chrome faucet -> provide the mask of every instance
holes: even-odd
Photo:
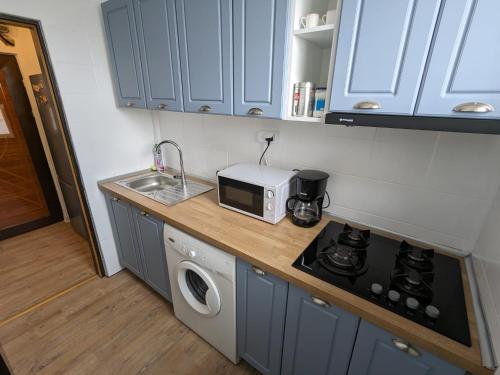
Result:
[[[182,152],[181,149],[177,143],[171,140],[164,140],[157,144],[154,151],[157,152],[163,144],[170,144],[174,146],[178,150],[179,154],[180,164],[181,176],[181,180],[182,186],[184,191],[187,192],[187,185],[185,175],[183,160]]]

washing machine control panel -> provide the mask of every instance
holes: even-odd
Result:
[[[202,267],[220,274],[225,274],[232,278],[235,273],[235,257],[220,250],[187,234],[168,225],[165,225],[164,234],[166,246],[180,254],[183,259],[192,261]]]

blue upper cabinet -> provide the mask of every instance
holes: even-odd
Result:
[[[359,328],[353,353],[351,359],[348,375],[435,375],[464,375],[466,371],[453,366],[429,353],[423,351],[379,328],[365,321],[361,321]]]
[[[285,64],[289,0],[234,0],[233,4],[234,8],[234,113],[238,115],[247,115],[276,118],[280,118],[282,114],[284,68]]]
[[[446,0],[437,30],[434,44],[417,111],[417,115],[428,115],[482,118],[500,118],[500,0]]]
[[[159,109],[179,111],[183,111],[182,100],[180,66],[175,8],[174,0],[134,0],[135,17],[137,26],[139,44],[147,106],[151,109]]]
[[[177,16],[179,35],[179,43],[182,72],[182,82],[185,111],[222,114],[232,114],[233,101],[232,80],[232,0],[176,0]]]
[[[330,111],[337,112],[350,112],[409,115],[413,114],[423,73],[437,18],[439,14],[441,0],[350,0],[343,2],[332,85]]]
[[[114,89],[117,100],[117,104],[121,106],[145,108],[146,105],[137,36],[132,0],[113,0],[102,4],[104,22],[108,44],[108,48],[112,72],[114,80]]]

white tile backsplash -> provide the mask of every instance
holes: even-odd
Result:
[[[184,149],[187,171],[212,178],[216,170],[235,162],[257,162],[264,146],[256,142],[256,133],[260,130],[276,130],[280,132],[280,142],[270,147],[267,156],[273,166],[290,168],[315,168],[331,173],[328,189],[333,198],[332,213],[347,217],[381,228],[467,252],[473,248],[484,220],[493,201],[493,195],[500,183],[500,168],[494,160],[500,160],[500,137],[393,129],[348,127],[273,120],[181,113],[162,112],[159,117],[161,137],[177,140]],[[178,164],[172,151],[168,152],[175,168]]]

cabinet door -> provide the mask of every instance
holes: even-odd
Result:
[[[330,111],[368,113],[412,115],[414,110],[430,44],[440,7],[441,0],[352,0],[343,2],[331,93]]]
[[[114,88],[118,106],[145,108],[146,106],[143,82],[134,14],[132,0],[111,0],[102,4],[104,23],[108,45],[108,52],[114,83]]]
[[[264,272],[238,259],[237,264],[237,334],[238,354],[259,371],[263,374],[271,374],[275,375],[280,373],[285,319],[288,283],[274,276]]]
[[[131,206],[127,203],[122,201],[117,198],[107,196],[107,200],[108,210],[110,215],[115,242],[118,249],[119,258],[121,265],[127,268],[141,278],[143,278],[143,273],[140,256],[136,239],[136,232],[134,227]]]
[[[144,280],[161,295],[171,302],[172,301],[165,250],[163,239],[163,222],[155,218],[149,214],[134,207],[132,209],[137,235],[137,240],[142,257],[143,265],[143,270]]]
[[[184,104],[185,111],[221,114],[232,114],[232,23],[232,0],[176,0],[177,10],[177,18],[179,30],[179,42],[181,61]]]
[[[276,118],[280,118],[282,113],[283,87],[288,25],[288,8],[289,0],[234,0],[233,4],[234,8],[234,111],[235,115],[249,115]]]
[[[140,51],[147,106],[151,109],[182,111],[182,95],[176,17],[174,0],[134,0],[135,15],[137,25]]]
[[[395,336],[363,320],[360,325],[349,369],[349,375],[427,375],[431,374],[442,375],[464,375],[465,371],[454,366],[432,355],[410,345],[411,349],[412,355],[396,346],[393,340],[398,340]],[[403,347],[408,344],[403,342]]]
[[[444,6],[436,35],[417,111],[420,115],[468,117],[481,118],[500,118],[500,2],[496,0],[446,0]],[[462,104],[471,102],[476,104],[466,106]]]
[[[282,374],[306,375],[310,374],[321,375],[338,375],[347,373],[350,359],[359,322],[359,318],[343,310],[314,297],[307,292],[290,284],[288,296],[285,335],[283,353]]]

